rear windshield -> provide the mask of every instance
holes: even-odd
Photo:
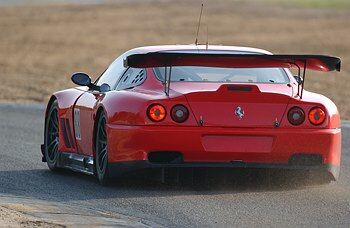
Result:
[[[280,84],[289,83],[289,79],[284,69],[278,68],[222,68],[210,67],[188,66],[181,66],[179,67],[172,67],[171,81],[174,82],[184,81],[185,82],[222,82],[245,83],[267,83],[272,84],[276,83]],[[154,70],[156,75],[159,80],[164,81],[165,67],[154,68]],[[167,68],[167,72],[169,73],[169,68]]]

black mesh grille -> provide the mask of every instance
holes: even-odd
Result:
[[[148,154],[148,158],[149,162],[159,164],[176,164],[183,163],[183,158],[181,153],[177,152],[152,152]]]

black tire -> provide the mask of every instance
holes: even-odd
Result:
[[[56,99],[51,105],[46,118],[45,123],[45,130],[44,143],[45,147],[44,152],[47,164],[50,170],[55,171],[59,170],[59,154],[58,150],[59,142],[59,125],[58,108],[58,104]]]
[[[96,131],[95,144],[95,150],[96,154],[95,159],[95,174],[98,180],[102,185],[106,185],[109,183],[108,152],[107,140],[106,123],[106,118],[104,113],[102,112],[99,116],[97,122],[98,120],[96,127],[97,127]]]

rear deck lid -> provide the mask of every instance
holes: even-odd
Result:
[[[280,123],[285,112],[292,94],[292,88],[285,85],[273,85],[274,89],[270,89],[272,85],[243,85],[223,84],[215,91],[196,91],[185,93],[190,108],[198,121],[203,122],[203,126],[230,127],[248,127],[273,128]],[[276,89],[282,91],[278,93],[272,91]]]

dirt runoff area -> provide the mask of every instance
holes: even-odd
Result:
[[[37,218],[30,216],[27,215],[16,210],[13,206],[9,205],[10,206],[0,206],[0,218],[1,226],[4,227],[50,227],[54,228],[67,227],[63,225],[50,223],[40,220]]]
[[[121,1],[117,4],[68,5],[70,4],[23,6],[12,6],[0,7],[0,101],[23,102],[46,102],[52,92],[73,86],[69,78],[73,72],[83,71],[95,78],[122,52],[138,46],[165,44],[189,44],[194,42],[201,0],[178,0],[176,1]],[[325,54],[339,56],[343,61],[342,73],[320,73],[308,72],[305,85],[308,90],[323,94],[333,100],[339,108],[343,119],[350,119],[350,81],[348,77],[350,73],[350,46],[349,7],[324,7],[318,8],[308,5],[283,4],[279,1],[267,0],[219,0],[215,1],[207,1],[203,17],[203,25],[200,34],[200,42],[205,43],[207,22],[209,30],[209,43],[217,44],[258,47],[277,53],[290,53]]]
[[[0,195],[0,227],[37,227],[50,228],[73,227],[100,227],[104,226],[111,227],[157,227],[157,225],[140,219],[113,213],[107,213],[77,206],[67,205],[63,203],[54,203],[37,199],[33,199],[21,197],[10,196],[4,195]]]

